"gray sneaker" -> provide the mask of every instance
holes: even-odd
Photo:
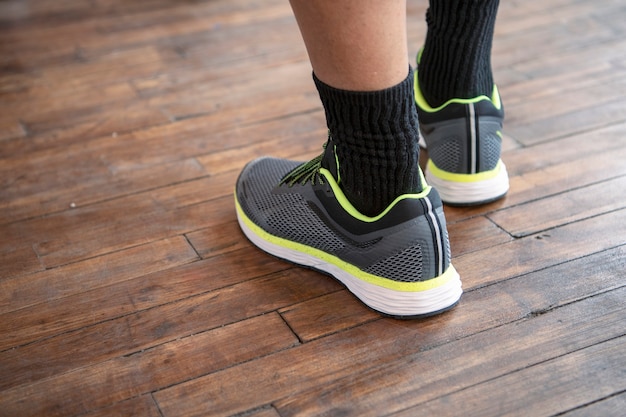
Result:
[[[421,138],[420,144],[428,149],[429,159],[427,163],[425,176],[428,182],[438,190],[444,202],[451,205],[474,205],[487,203],[503,197],[509,189],[508,175],[504,164],[500,158],[502,137],[501,133],[504,113],[498,91],[495,85],[492,97],[480,96],[473,99],[452,99],[439,108],[431,108],[424,98],[420,90],[416,70],[415,75],[415,94],[419,118]]]
[[[450,262],[450,250],[442,204],[436,190],[427,185],[421,193],[401,195],[382,213],[375,217],[368,217],[358,212],[345,197],[338,182],[338,162],[330,141],[323,154],[309,162],[303,163],[280,159],[262,158],[251,162],[243,169],[236,184],[235,197],[237,216],[241,229],[254,245],[277,257],[330,274],[341,282],[366,305],[383,314],[400,318],[408,318],[432,315],[448,309],[457,303],[462,293],[459,275]]]

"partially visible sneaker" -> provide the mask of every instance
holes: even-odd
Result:
[[[322,154],[306,164],[283,159],[263,158],[250,162],[242,171],[237,181],[235,195],[237,216],[241,229],[254,245],[277,257],[330,274],[341,282],[366,305],[382,314],[400,318],[410,318],[432,315],[446,310],[457,304],[462,292],[459,275],[451,264],[448,237],[441,201],[436,191],[427,185],[421,193],[401,195],[382,213],[375,217],[368,217],[358,212],[346,198],[339,184],[338,163],[331,139]]]
[[[462,206],[483,204],[497,200],[506,194],[509,188],[509,182],[506,168],[500,157],[502,137],[501,133],[504,113],[497,87],[494,86],[492,97],[482,96],[471,99],[451,99],[440,107],[432,108],[426,101],[420,89],[417,72],[415,70],[414,83],[421,137],[420,144],[428,149],[429,157],[425,172],[426,180],[438,190],[443,201],[448,204]]]

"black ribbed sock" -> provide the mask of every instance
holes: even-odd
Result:
[[[413,73],[409,68],[409,76],[398,85],[381,91],[359,92],[340,90],[325,84],[313,75],[325,112],[330,135],[335,146],[339,164],[340,184],[349,201],[362,213],[371,216],[379,214],[397,197],[403,194],[421,192],[419,172],[418,119],[414,104]]]
[[[430,0],[426,18],[428,29],[418,71],[420,87],[428,103],[433,107],[438,107],[453,98],[473,98],[480,95],[491,97],[493,86],[493,78],[491,66],[491,50],[495,23],[499,0]]]

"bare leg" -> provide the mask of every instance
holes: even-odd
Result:
[[[380,90],[397,84],[406,78],[409,64],[408,60],[406,26],[406,0],[290,0],[306,46],[314,72],[318,78],[327,84],[339,89],[355,91],[369,91]]]

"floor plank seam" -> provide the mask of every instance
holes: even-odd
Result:
[[[546,266],[541,267],[535,270],[529,271],[492,282],[477,285],[468,289],[464,287],[464,293],[468,293],[472,292],[511,281],[516,279],[520,279],[526,276],[541,272],[546,270],[564,265],[576,261],[583,259],[619,248],[626,247],[626,242],[624,243],[597,251],[588,253],[584,255],[569,259]]]
[[[155,243],[169,240],[178,236],[181,236],[186,239],[183,233],[170,236],[165,236],[161,238],[124,247],[113,249],[108,252],[69,261],[69,262],[58,264],[44,268],[44,269],[20,275],[14,275],[5,277],[0,279],[0,283],[4,280],[21,279],[26,279],[27,277],[45,272],[53,271],[60,268],[100,258],[114,254],[141,247],[151,245]],[[196,262],[203,259],[199,257],[198,259],[194,259],[176,266],[178,267],[185,264]],[[38,259],[40,259],[39,254],[33,249]],[[169,269],[167,267],[162,270]],[[159,271],[153,271],[154,273]]]
[[[0,227],[5,226],[11,226],[19,223],[26,222],[62,214],[75,210],[79,210],[83,208],[89,208],[103,204],[108,203],[143,194],[151,193],[159,190],[163,190],[168,188],[212,177],[214,175],[208,174],[169,183],[165,185],[138,190],[128,193],[119,194],[109,198],[105,198],[77,206],[45,213],[5,223],[0,224]],[[176,206],[173,210],[190,207],[200,204],[206,203],[226,196],[220,195],[209,199],[184,205]],[[167,163],[184,161],[189,158],[184,158],[177,161],[170,161]],[[189,233],[192,231],[186,231],[182,233]],[[165,165],[166,163],[155,165]],[[233,214],[234,212],[234,204],[233,206]],[[233,178],[233,185],[235,180]]]
[[[188,235],[192,232],[187,232],[182,235],[188,244],[194,252],[198,258],[194,261],[191,262],[197,262],[204,259],[200,254],[198,250],[193,244],[189,238]]]
[[[578,352],[584,351],[598,345],[623,338],[626,335],[622,335],[607,339],[601,342],[578,348],[575,349],[563,354],[535,362],[525,367],[522,367],[511,370],[506,373],[488,378],[484,380],[471,384],[467,385],[455,390],[445,392],[440,396],[432,398],[410,406],[404,409],[398,410],[380,417],[389,417],[415,408],[430,402],[434,402],[441,398],[465,391],[475,387],[495,381],[509,375],[551,362],[556,360]],[[612,396],[620,394],[615,392]]]
[[[141,393],[140,395],[144,395],[148,393],[152,395],[168,389],[175,386],[183,384],[190,381],[201,379],[209,375],[219,373],[235,367],[266,358],[297,347],[302,345],[297,342],[289,346],[286,346],[276,350],[248,359],[242,361],[229,363],[227,366],[220,367],[205,373],[199,374],[187,379],[183,379],[173,383],[165,385],[156,389],[146,392]],[[230,323],[223,326],[219,326],[213,329],[207,330],[208,331],[227,326],[237,323]],[[274,312],[268,312],[249,318],[259,317]],[[198,332],[193,335],[185,336],[187,337],[191,337],[198,334],[205,333],[203,332]],[[103,362],[107,362],[116,358],[113,358]],[[155,402],[158,402],[155,397]]]
[[[589,216],[578,218],[570,221],[566,221],[557,225],[549,227],[539,230],[527,233],[509,233],[513,238],[518,239],[528,238],[533,236],[537,239],[541,239],[544,237],[550,237],[549,232],[556,229],[581,222],[600,217],[621,211],[626,209],[626,204],[625,206],[608,210],[601,213],[594,214]],[[626,244],[626,240],[625,240],[623,244]]]
[[[0,353],[22,348],[49,340],[55,338],[74,333],[110,322],[122,319],[126,317],[132,316],[149,311],[203,296],[215,292],[244,283],[259,280],[281,271],[276,271],[239,282],[236,284],[227,285],[202,292],[198,292],[191,295],[166,302],[161,304],[153,305],[149,307],[131,311],[117,316],[107,318],[103,320],[76,328],[67,330],[35,340],[8,348],[0,350]],[[145,348],[117,355],[121,357],[130,357],[156,347],[175,341],[201,334],[222,327],[242,322],[249,319],[262,316],[275,311],[271,310],[243,318],[235,321],[214,326],[201,331],[188,334],[164,341]]]
[[[626,394],[626,390],[622,390],[611,395],[598,399],[568,410],[565,410],[559,413],[551,415],[550,417],[557,417],[565,415],[573,411],[579,410],[583,410],[588,407],[595,404],[600,403],[609,399],[618,397],[622,395]]]

